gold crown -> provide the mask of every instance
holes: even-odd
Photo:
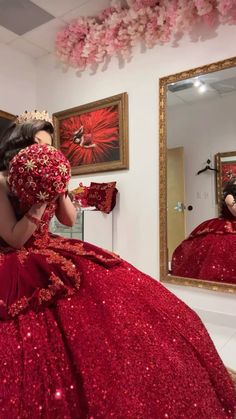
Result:
[[[19,123],[24,123],[30,121],[39,120],[43,120],[51,123],[52,125],[52,118],[51,118],[46,110],[40,111],[35,110],[30,112],[28,111],[26,111],[20,115],[17,116],[16,122]]]

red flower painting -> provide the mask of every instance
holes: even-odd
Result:
[[[235,161],[233,162],[226,162],[222,163],[221,168],[222,185],[224,186],[232,177],[236,177],[236,163]]]
[[[216,178],[216,201],[218,204],[219,215],[221,212],[221,207],[222,201],[223,191],[226,185],[232,178],[236,177],[236,151],[231,151],[227,152],[221,152],[216,154],[215,157],[216,167],[217,171]]]
[[[56,141],[58,147],[70,162],[72,169],[72,174],[87,173],[117,169],[128,168],[128,141],[127,118],[127,93],[119,95],[76,108],[54,114],[54,118]]]
[[[60,130],[61,140],[61,150],[69,160],[72,166],[84,165],[115,160],[119,160],[119,129],[118,110],[117,106],[113,106],[69,118],[62,121]]]

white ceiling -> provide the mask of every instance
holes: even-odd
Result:
[[[105,8],[110,6],[110,0],[32,0],[30,1],[55,17],[53,19],[20,36],[0,25],[0,45],[4,44],[16,50],[34,58],[39,58],[43,56],[54,52],[55,48],[55,41],[56,33],[72,20],[80,16],[94,16]],[[1,12],[1,0],[0,2],[0,14]],[[14,13],[14,8],[11,12]]]

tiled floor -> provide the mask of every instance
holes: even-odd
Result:
[[[220,326],[216,324],[210,323],[204,323],[210,335],[221,358],[226,366],[232,369],[236,370],[236,324],[235,328]]]

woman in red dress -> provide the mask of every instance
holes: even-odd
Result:
[[[173,275],[218,282],[236,284],[236,261],[235,257],[236,243],[236,178],[232,178],[226,185],[223,192],[221,216],[217,218],[206,220],[194,229],[187,239],[182,242],[174,251],[172,259],[171,270]]]
[[[63,224],[72,225],[75,219],[75,210],[69,198],[62,194],[55,203],[33,205],[26,213],[21,212],[19,200],[10,192],[7,181],[8,165],[11,158],[21,149],[34,142],[50,144],[53,127],[49,122],[31,122],[13,127],[11,132],[2,140],[1,155],[0,200],[0,304],[0,418],[9,419],[17,418],[100,419],[181,419],[233,419],[235,410],[235,391],[230,378],[203,324],[194,312],[159,283],[117,256],[90,244],[53,235],[48,232],[48,223],[54,213]]]

